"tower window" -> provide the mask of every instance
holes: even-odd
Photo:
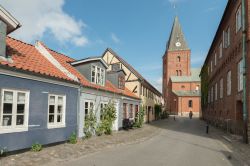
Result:
[[[179,55],[177,58],[177,62],[180,62],[181,61],[181,57]]]

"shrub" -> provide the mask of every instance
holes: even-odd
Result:
[[[93,134],[95,134],[96,127],[97,121],[96,116],[93,110],[90,110],[89,114],[85,117],[84,133],[86,138],[90,138]]]
[[[38,143],[34,143],[34,145],[33,143],[31,149],[33,152],[37,152],[42,150],[42,145]]]
[[[96,134],[97,136],[101,136],[102,135],[104,131],[103,132],[103,127],[100,125],[98,125],[96,129]]]
[[[74,144],[78,143],[77,142],[77,137],[75,132],[73,132],[69,138],[69,143]]]
[[[0,147],[0,157],[3,156],[5,156],[7,152],[7,148],[5,147],[1,148],[3,147]]]
[[[162,114],[162,109],[161,105],[155,104],[154,109],[155,107],[155,113],[156,119],[159,119],[161,114]]]
[[[102,117],[101,123],[100,125],[103,130],[104,134],[111,135],[112,133],[112,127],[114,122],[116,118],[116,111],[115,106],[113,102],[109,102],[105,108],[104,108],[102,116],[103,118]]]
[[[144,122],[144,119],[145,111],[143,107],[144,106],[140,106],[140,109],[136,116],[134,126],[135,127],[141,128]]]

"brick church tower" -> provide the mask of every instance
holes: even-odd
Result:
[[[166,50],[164,55],[163,58],[163,95],[166,108],[169,109],[170,104],[168,99],[170,94],[169,84],[171,76],[191,76],[190,65],[190,56],[191,52],[185,39],[178,17],[175,17],[171,33],[168,41],[166,46]]]

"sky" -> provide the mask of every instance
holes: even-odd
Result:
[[[111,48],[130,64],[148,80],[153,85],[160,91],[162,86],[162,57],[166,48],[166,44],[168,40],[175,16],[178,16],[187,42],[191,50],[191,63],[193,68],[197,68],[201,67],[203,63],[217,29],[226,5],[227,0],[52,0],[0,0],[0,4],[10,12],[23,26],[11,34],[12,37],[22,40],[28,43],[34,44],[36,40],[42,41],[50,48],[76,59],[80,59],[93,56],[101,56],[107,47]]]

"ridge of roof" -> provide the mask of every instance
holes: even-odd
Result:
[[[121,90],[116,87],[108,80],[106,80],[105,86],[102,86],[95,84],[92,83],[88,80],[76,69],[69,63],[68,63],[66,59],[68,59],[69,57],[61,53],[59,53],[56,51],[54,51],[49,48],[43,43],[45,46],[45,47],[58,61],[60,63],[73,74],[78,78],[80,82],[84,87],[91,88],[96,90],[100,90],[105,91],[111,93],[119,94],[125,96],[130,97],[139,100],[141,99],[138,97],[126,88],[125,90]],[[73,61],[75,61],[75,59],[71,58]]]
[[[145,82],[154,90],[161,96],[162,94],[152,85],[150,84],[152,83],[148,83],[150,82],[146,80],[140,73],[135,70],[137,69],[135,69],[122,58],[113,50],[111,48],[107,48],[104,52],[102,56],[103,58],[104,56],[105,55],[107,51],[111,52],[113,55],[117,57],[117,59],[119,59],[123,64],[124,62],[124,65],[132,71],[132,73],[136,75],[140,80]]]

